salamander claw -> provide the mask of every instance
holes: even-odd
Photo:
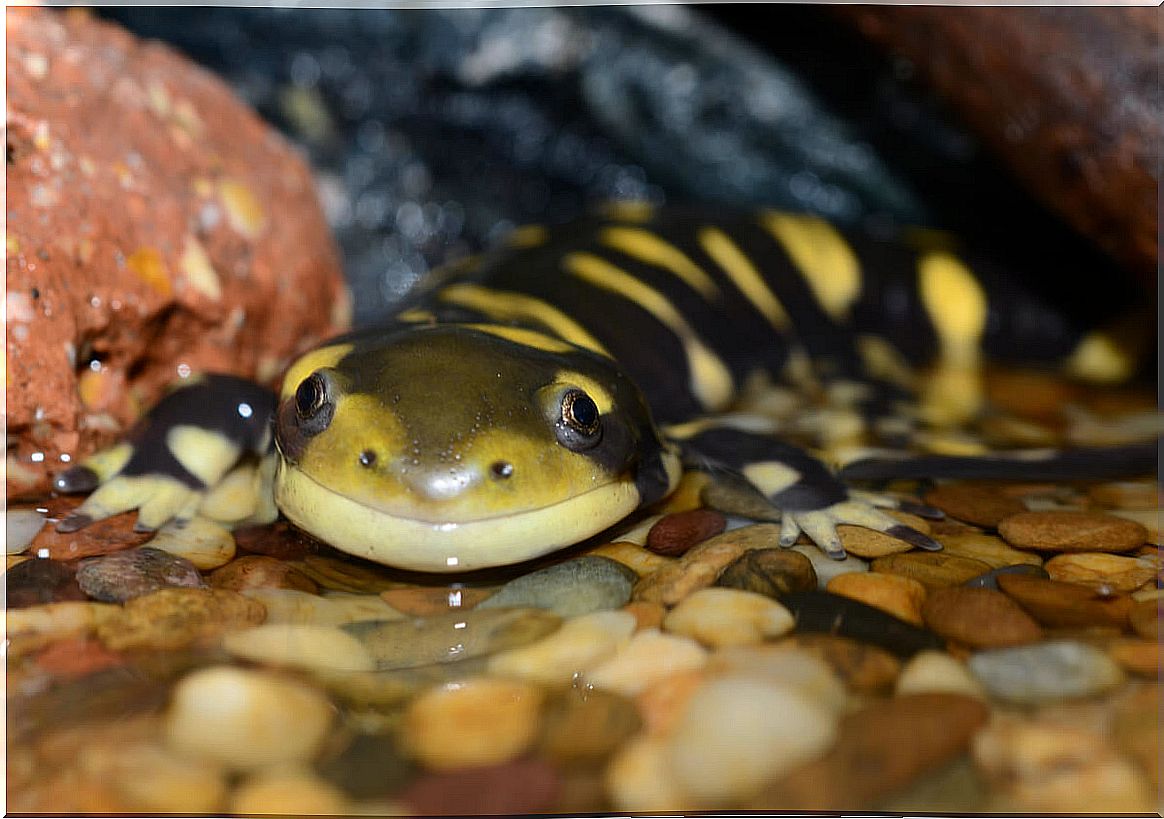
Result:
[[[784,510],[779,544],[785,548],[793,544],[787,538],[802,531],[829,557],[838,560],[845,559],[846,553],[837,531],[838,525],[852,525],[878,531],[928,551],[936,551],[942,548],[941,544],[919,531],[903,524],[876,509],[867,499],[858,497],[813,510],[797,511]]]
[[[875,507],[893,509],[927,519],[940,520],[945,518],[945,513],[934,507],[915,501],[886,494],[862,490],[849,490],[849,495],[852,500],[865,502]]]
[[[101,479],[97,472],[86,466],[76,466],[57,474],[53,480],[53,490],[63,494],[79,494],[92,492],[99,486]]]

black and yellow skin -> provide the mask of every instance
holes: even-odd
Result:
[[[685,465],[743,481],[782,514],[781,545],[791,546],[803,532],[833,558],[845,557],[835,527],[844,523],[876,529],[930,550],[940,545],[877,509],[903,505],[897,499],[850,489],[815,457],[782,438],[784,421],[756,412],[731,412],[748,386],[760,380],[790,383],[823,395],[831,411],[805,423],[827,438],[839,412],[859,419],[880,441],[901,440],[921,425],[957,424],[980,410],[979,368],[988,351],[1024,347],[1035,359],[1058,360],[1077,375],[1114,380],[1127,376],[1132,359],[1111,335],[1077,330],[1034,297],[976,272],[933,234],[893,244],[843,233],[815,217],[771,212],[719,219],[704,212],[622,205],[565,227],[518,229],[503,249],[437,273],[422,293],[384,324],[337,339],[293,363],[272,406],[274,448],[257,472],[256,486],[271,482],[276,505],[292,522],[342,550],[397,567],[427,571],[462,571],[527,560],[594,535],[672,492]],[[212,375],[187,418],[167,403],[166,425],[186,428],[213,417],[206,435],[158,433],[158,417],[144,423],[156,432],[135,442],[168,448],[168,455],[140,456],[134,446],[102,454],[58,478],[60,490],[99,488],[63,526],[69,529],[134,506],[146,528],[193,515],[197,496],[235,469],[239,456],[263,450],[251,419],[237,417],[233,379]],[[1089,475],[1102,466],[1096,455],[913,459],[911,468],[1021,476],[1035,466]],[[851,476],[884,478],[898,462],[891,458],[850,465]],[[1121,453],[1120,473],[1151,468],[1143,448]],[[250,519],[271,519],[275,507],[260,502]],[[154,484],[141,477],[143,463],[154,469]]]

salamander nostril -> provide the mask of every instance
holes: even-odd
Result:
[[[371,450],[365,450],[359,454],[359,462],[362,466],[371,468],[375,464],[377,456],[375,452]]]
[[[497,461],[492,464],[490,468],[494,477],[500,479],[507,479],[513,474],[514,468],[512,464],[506,461]]]

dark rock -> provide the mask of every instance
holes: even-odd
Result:
[[[203,588],[205,584],[198,570],[189,560],[158,549],[143,547],[83,560],[77,568],[77,581],[81,589],[91,598],[105,602],[122,602],[166,588]]]
[[[881,647],[900,657],[908,657],[922,650],[944,648],[943,640],[931,632],[896,618],[878,609],[855,600],[821,591],[804,591],[785,595],[779,599],[795,616],[797,632],[814,632],[839,635]]]
[[[1050,576],[1043,567],[1030,564],[1016,564],[995,569],[975,577],[965,582],[965,587],[978,588],[999,589],[998,576],[1016,574],[1046,579]]]
[[[619,608],[630,600],[633,587],[638,577],[634,571],[616,561],[601,556],[586,556],[565,561],[515,578],[477,606],[477,611],[505,607],[527,607],[547,609],[562,617],[572,617],[594,611]]]
[[[400,749],[392,734],[358,734],[341,753],[319,764],[319,772],[324,778],[340,788],[349,796],[356,799],[373,799],[394,794],[414,778],[417,767]]]
[[[697,544],[724,531],[727,523],[726,518],[717,511],[706,509],[694,509],[665,516],[654,524],[648,532],[646,548],[658,554],[669,556],[679,556]]]
[[[782,549],[760,549],[746,552],[724,570],[716,582],[717,586],[739,589],[758,593],[775,598],[794,592],[817,589],[817,577],[811,561],[799,552]]]
[[[74,568],[60,561],[44,558],[30,558],[11,567],[5,573],[7,595],[6,604],[10,609],[70,600],[85,600],[85,594],[77,582]]]

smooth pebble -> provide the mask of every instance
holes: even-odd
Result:
[[[183,524],[169,523],[162,527],[150,541],[150,548],[162,550],[186,559],[200,570],[216,569],[226,564],[234,557],[236,550],[235,539],[228,529],[217,523],[201,516],[196,516]]]
[[[376,665],[361,642],[337,627],[299,624],[273,623],[229,633],[223,636],[223,648],[232,655],[256,662],[309,669],[348,671],[372,670]]]
[[[926,596],[926,588],[914,579],[902,576],[870,572],[866,573],[847,573],[836,576],[826,585],[826,591],[853,599],[882,610],[899,619],[919,626],[923,625],[921,608]]]
[[[357,594],[338,594],[326,597],[294,589],[262,587],[245,589],[241,593],[245,596],[261,603],[267,610],[267,622],[278,623],[339,626],[354,622],[404,619],[404,615],[392,608],[377,595]]]
[[[585,675],[586,684],[628,696],[634,696],[659,680],[677,672],[702,667],[707,661],[707,651],[694,640],[684,636],[664,634],[656,629],[645,629],[638,632],[611,658],[602,663]]]
[[[547,685],[567,684],[576,674],[584,673],[614,654],[636,629],[635,615],[626,611],[610,611],[598,611],[565,620],[559,630],[532,644],[499,653],[490,658],[488,667],[491,674],[525,679]]]
[[[342,791],[305,768],[297,766],[292,768],[257,772],[235,788],[230,798],[229,813],[244,815],[272,814],[290,816],[329,815],[344,815],[349,813],[347,799]]]
[[[969,668],[991,695],[1011,703],[1037,705],[1053,700],[1088,696],[1112,689],[1124,681],[1124,674],[1117,664],[1101,650],[1081,642],[1066,640],[1054,640],[1032,645],[979,652],[969,659]]]
[[[90,598],[105,602],[121,602],[170,587],[201,588],[206,586],[197,567],[187,559],[153,547],[141,547],[116,552],[108,555],[83,559],[79,562],[76,578],[79,586]]]
[[[666,615],[662,623],[665,631],[691,637],[711,648],[759,643],[768,638],[780,636],[792,630],[796,624],[790,612],[781,604],[764,595],[732,588],[713,587],[699,590],[687,597]]]
[[[5,554],[12,555],[23,553],[36,535],[44,525],[46,519],[44,515],[34,509],[11,509],[5,511]]]
[[[849,698],[844,684],[831,666],[818,654],[785,641],[774,645],[729,647],[715,652],[710,659],[706,670],[712,674],[725,673],[735,677],[751,677],[794,690],[834,713],[842,713],[849,706]]]
[[[905,664],[897,680],[895,691],[897,695],[931,692],[941,692],[962,694],[982,699],[985,695],[983,688],[970,672],[964,663],[945,652],[928,650],[918,653]]]
[[[493,595],[478,605],[477,610],[507,607],[525,607],[546,609],[562,617],[572,617],[598,610],[617,609],[629,601],[637,575],[619,562],[603,557],[586,556],[556,564],[511,580]]]

